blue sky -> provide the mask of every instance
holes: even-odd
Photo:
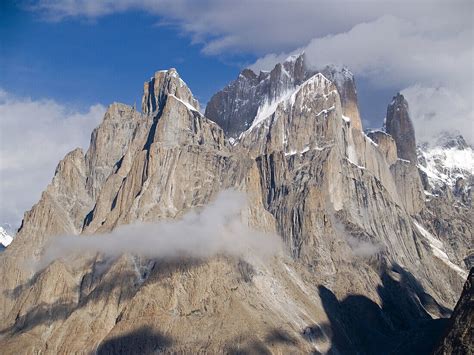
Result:
[[[472,20],[473,0],[311,0],[273,0],[2,0],[0,4],[0,180],[0,223],[19,224],[24,211],[30,208],[50,181],[57,163],[69,151],[78,146],[87,149],[91,131],[100,123],[107,105],[115,101],[140,106],[143,84],[157,70],[175,67],[203,106],[215,92],[237,77],[240,70],[247,66],[258,69],[269,69],[289,55],[304,50],[313,66],[321,68],[328,64],[346,65],[355,75],[364,128],[380,127],[392,95],[400,91],[408,98],[418,141],[431,141],[443,130],[460,132],[474,145],[474,84],[474,26]]]
[[[17,96],[26,96],[36,99],[47,97],[81,108],[98,102],[106,105],[115,101],[140,105],[142,85],[156,70],[175,67],[202,103],[206,103],[212,94],[236,77],[242,63],[249,63],[255,60],[255,55],[237,55],[227,59],[222,56],[212,56],[203,54],[199,45],[195,45],[174,26],[159,25],[157,17],[149,15],[142,11],[134,11],[108,16],[99,20],[95,19],[74,18],[58,22],[49,22],[41,20],[37,13],[24,10],[11,2],[8,6],[3,5],[0,23],[1,51],[0,62],[0,87]]]

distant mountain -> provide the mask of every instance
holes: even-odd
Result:
[[[4,228],[0,226],[0,250],[3,250],[10,245],[13,239],[7,232]]]
[[[462,136],[458,134],[450,134],[445,132],[437,139],[436,143],[432,144],[425,143],[418,146],[418,165],[423,182],[424,188],[428,195],[432,194],[435,195],[445,194],[447,188],[465,204],[470,205],[472,202],[472,190],[474,183],[474,151],[472,147],[468,145]]]

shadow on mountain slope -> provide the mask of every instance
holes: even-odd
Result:
[[[69,317],[69,316],[75,309],[76,305],[72,303],[62,302],[55,302],[57,303],[49,304],[43,303],[30,309],[28,312],[21,316],[17,316],[14,325],[0,330],[0,335],[11,333],[19,333],[28,331],[40,325],[49,325],[58,320],[63,320]]]
[[[103,341],[99,346],[97,350],[97,355],[118,354],[145,354],[160,353],[173,344],[172,338],[148,327],[142,327],[132,332]]]
[[[328,353],[393,354],[427,354],[431,353],[435,344],[447,323],[447,319],[432,319],[425,307],[437,307],[440,314],[444,316],[449,316],[449,310],[439,305],[431,296],[426,293],[421,285],[410,273],[396,265],[389,271],[384,271],[381,276],[382,283],[377,290],[381,300],[381,306],[362,295],[350,295],[340,301],[336,297],[332,291],[323,286],[318,287],[322,302],[330,322],[330,329],[329,334],[333,347]]]
[[[74,312],[96,302],[116,296],[122,303],[133,298],[143,283],[148,282],[157,282],[177,272],[185,272],[200,265],[201,261],[194,259],[187,259],[183,260],[165,260],[155,261],[145,278],[143,274],[135,269],[123,269],[109,273],[110,267],[105,271],[98,271],[95,267],[83,276],[80,283],[71,290],[71,294],[80,294],[79,302],[70,302],[71,297],[52,303],[43,302],[32,307],[22,314],[17,315],[13,325],[6,327],[0,326],[0,335],[8,334],[12,336],[18,333],[26,332],[38,326],[45,325],[50,325],[56,321],[66,319]],[[46,272],[46,269],[34,275],[31,279],[12,289],[4,292],[4,296],[14,299],[18,299],[38,283],[41,283],[42,274]]]

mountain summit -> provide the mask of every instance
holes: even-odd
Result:
[[[385,126],[386,132],[394,138],[397,145],[397,153],[399,158],[407,160],[413,163],[417,162],[415,134],[413,124],[409,115],[409,108],[408,103],[404,97],[399,92],[393,99],[387,108],[387,112]]]
[[[262,71],[258,74],[249,69],[245,69],[239,74],[238,78],[213,96],[206,107],[205,115],[219,124],[230,137],[236,138],[251,126],[256,120],[263,108],[273,105],[296,90],[306,81],[316,74],[321,73],[335,84],[339,93],[344,115],[352,119],[354,127],[361,131],[362,127],[357,102],[357,96],[353,74],[346,68],[338,68],[334,66],[329,66],[320,70],[314,69],[309,66],[304,53],[290,56],[282,63],[277,64],[271,71]]]

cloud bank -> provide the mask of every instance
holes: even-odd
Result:
[[[295,0],[289,5],[286,0],[239,1],[225,0],[208,0],[200,2],[189,0],[105,0],[100,2],[93,0],[39,0],[29,7],[49,21],[58,21],[69,18],[84,18],[97,20],[104,16],[127,11],[142,11],[157,16],[158,24],[173,25],[190,37],[192,42],[201,44],[203,53],[214,55],[234,53],[249,53],[262,57],[251,66],[254,70],[271,69],[275,63],[283,60],[290,54],[304,50],[314,65],[319,67],[328,64],[347,65],[357,77],[368,79],[369,86],[362,89],[377,98],[377,92],[382,88],[405,93],[413,109],[412,114],[418,139],[431,140],[442,130],[450,130],[454,119],[457,130],[464,132],[469,143],[474,143],[473,134],[474,62],[474,27],[472,19],[474,4],[471,0],[410,0],[390,1],[356,0]],[[376,126],[382,122],[383,116],[381,108],[379,117],[363,117],[364,121]],[[374,103],[382,108],[391,100],[388,96],[385,103]]]
[[[106,108],[99,104],[91,106],[84,112],[73,111],[52,100],[32,100],[28,98],[18,98],[0,89],[0,175],[1,179],[0,190],[0,222],[8,222],[18,227],[24,212],[32,207],[34,203],[38,201],[41,193],[52,179],[57,163],[64,157],[66,153],[77,147],[87,148],[90,140],[90,135],[93,129],[102,119]]]
[[[188,257],[205,258],[219,254],[224,254],[234,256],[244,256],[250,253],[262,257],[266,257],[274,255],[282,250],[282,240],[277,236],[256,231],[247,226],[242,216],[242,211],[248,207],[247,201],[243,193],[232,190],[227,190],[220,193],[214,201],[207,205],[199,212],[193,211],[186,214],[181,220],[163,221],[155,223],[143,223],[121,226],[110,233],[97,235],[62,236],[54,238],[46,248],[37,269],[41,269],[55,259],[67,257],[72,254],[100,253],[107,258],[116,257],[124,253],[128,253],[149,258],[174,258],[184,256]]]
[[[474,142],[473,122],[474,114],[473,106],[474,88],[472,84],[474,80],[474,46],[472,26],[457,30],[447,29],[438,23],[428,24],[417,21],[412,21],[392,16],[385,16],[374,21],[357,25],[347,32],[313,39],[305,47],[298,49],[305,52],[310,64],[316,68],[321,68],[328,64],[347,65],[357,77],[367,78],[374,91],[380,88],[393,88],[394,92],[402,91],[406,96],[411,108],[411,113],[418,139],[426,141],[434,140],[443,131],[449,131],[454,128],[462,132],[468,141]],[[289,53],[284,53],[279,55],[271,54],[260,59],[250,67],[255,70],[267,69],[279,61],[283,60]]]

